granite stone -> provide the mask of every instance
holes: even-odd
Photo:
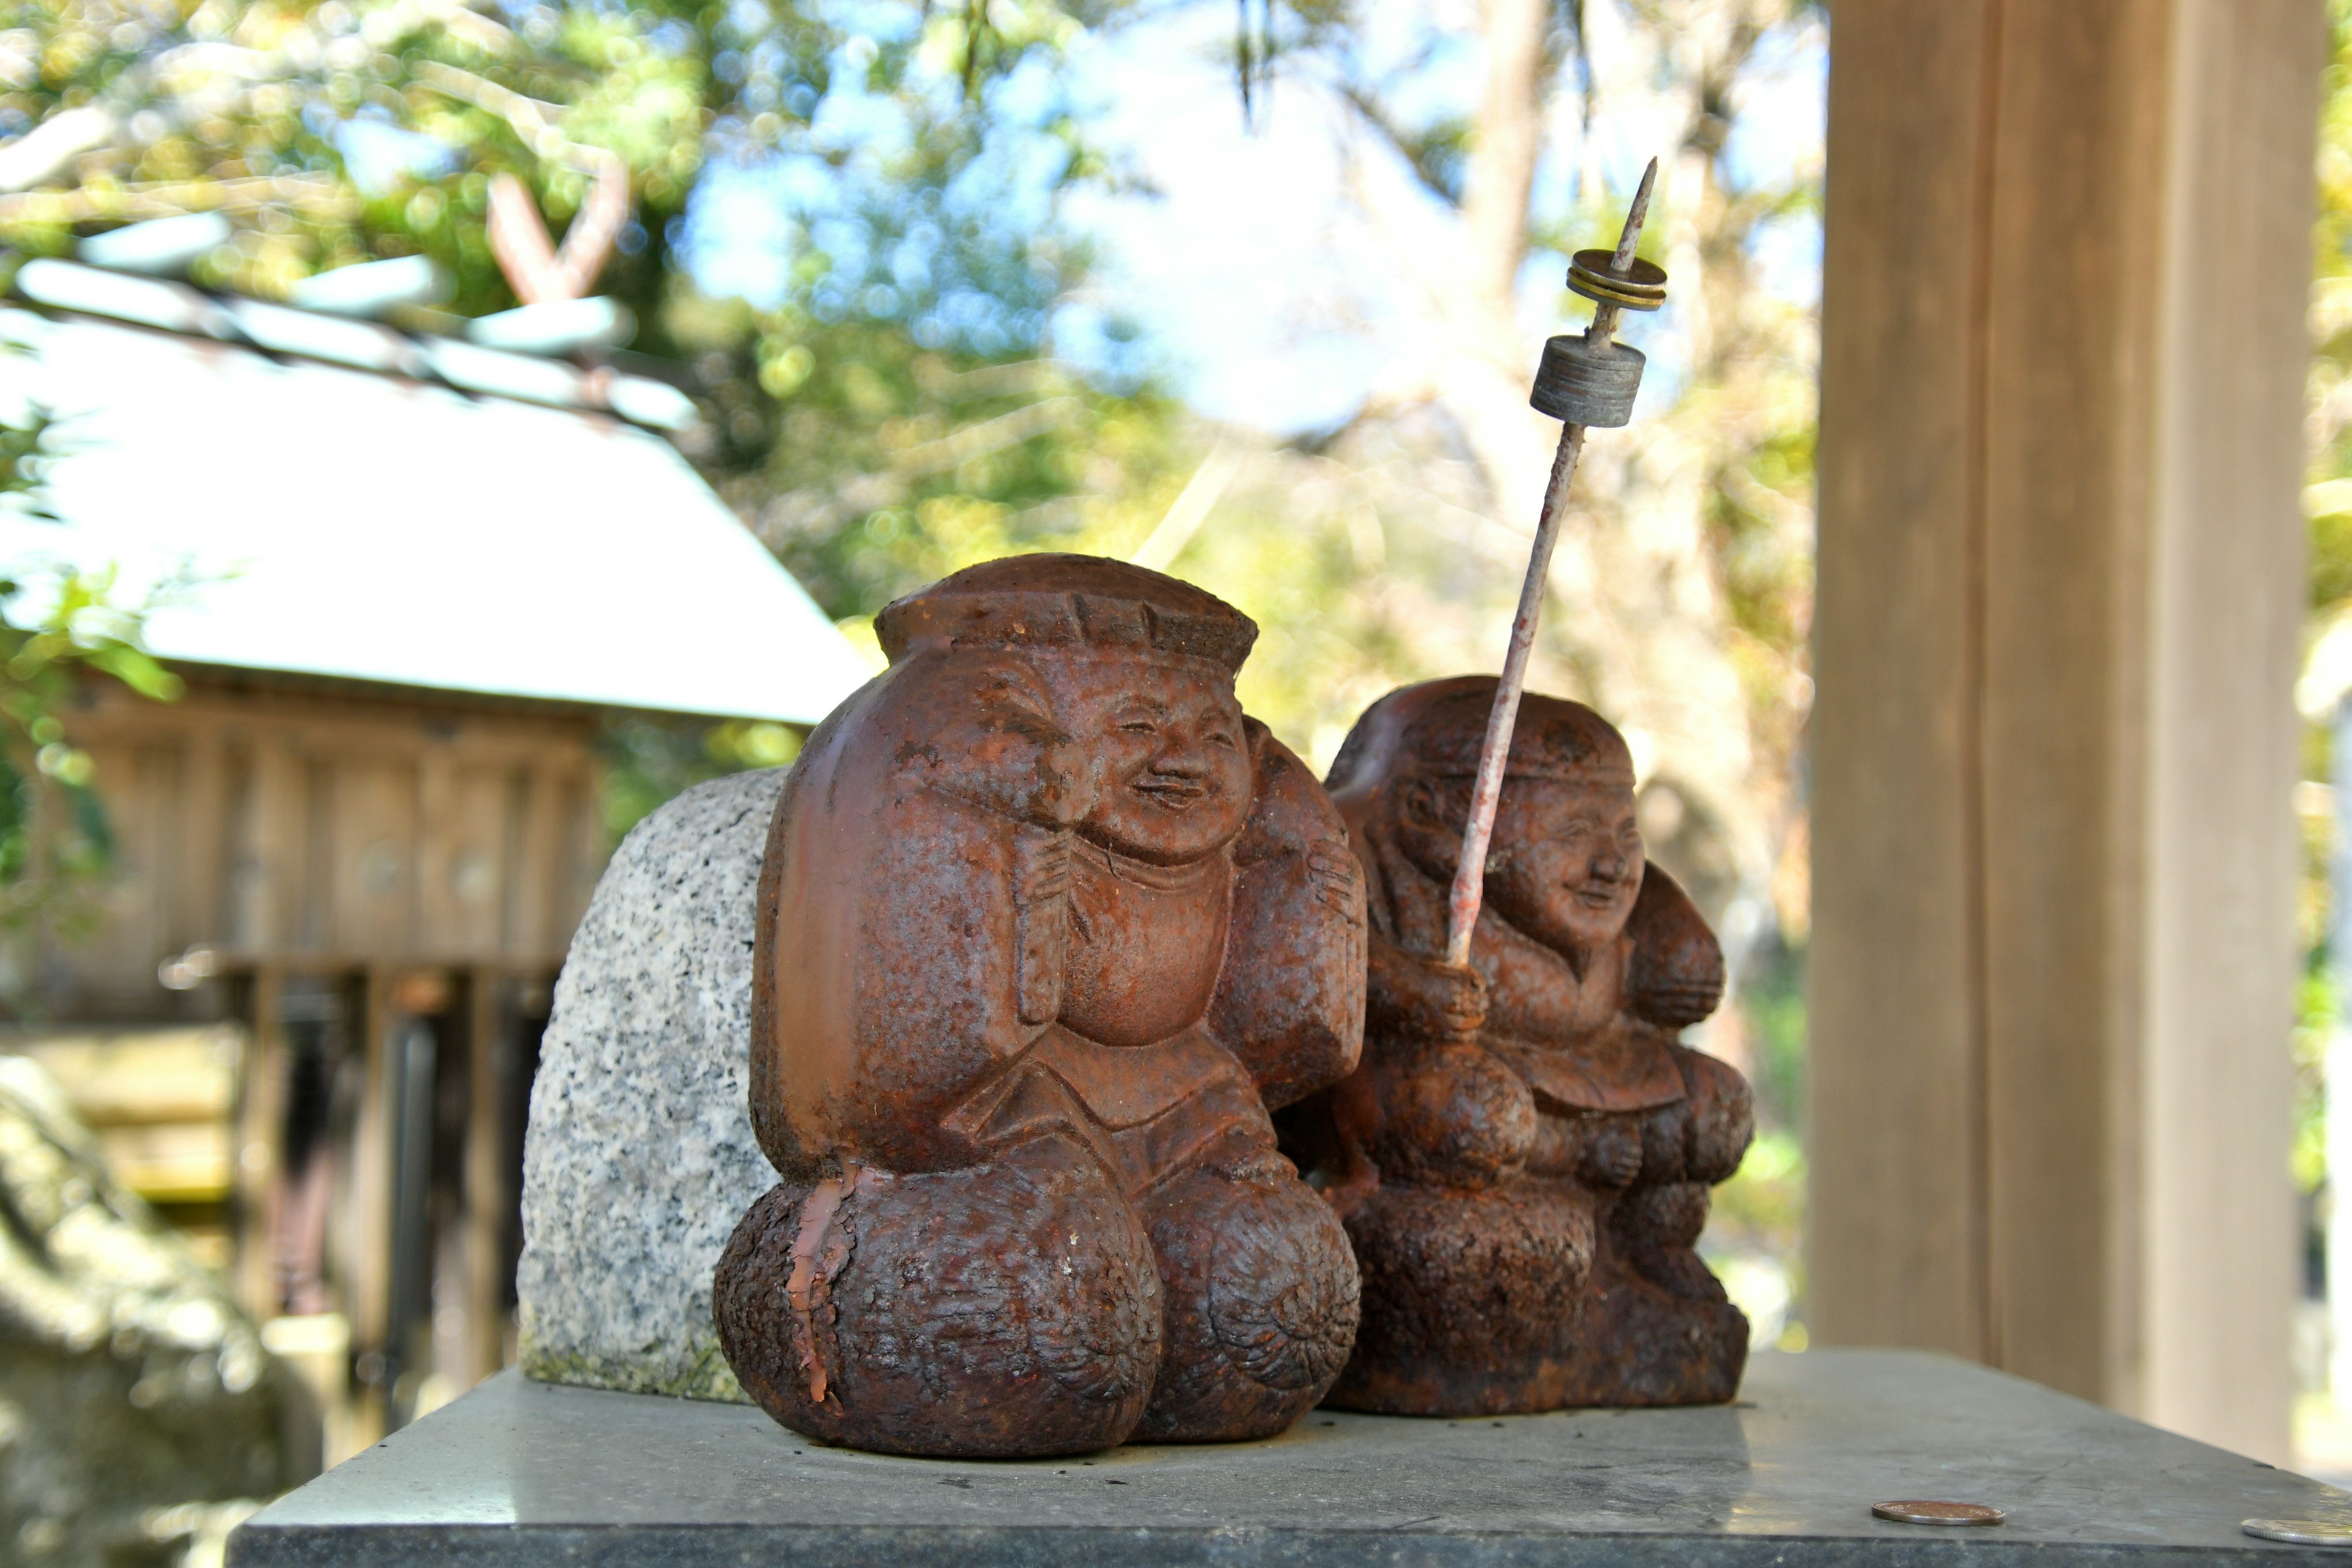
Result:
[[[1594,1410],[1455,1420],[1316,1411],[1282,1436],[1246,1444],[1118,1448],[1087,1458],[979,1462],[901,1458],[819,1446],[745,1408],[544,1386],[506,1373],[268,1508],[230,1539],[230,1568],[343,1568],[429,1563],[442,1568],[822,1564],[850,1568],[1060,1568],[1083,1564],[1514,1568],[1541,1564],[1727,1568],[1835,1564],[1869,1568],[2204,1568],[2275,1561],[2347,1562],[2347,1553],[2255,1541],[2241,1531],[2250,1516],[2352,1521],[2352,1495],[1983,1368],[1921,1352],[1817,1351],[1757,1356],[1733,1406]],[[1989,1529],[1937,1529],[1874,1519],[1872,1504],[1901,1498],[1980,1502],[2006,1510],[2008,1522]]]
[[[738,1216],[777,1180],[756,1143],[748,1117],[747,1085],[755,891],[766,829],[785,770],[735,774],[689,790],[649,816],[626,837],[600,881],[562,968],[531,1094],[524,1165],[524,1247],[518,1277],[520,1367],[531,1379],[612,1390],[741,1403],[744,1396],[719,1348],[711,1310],[713,1268]]]

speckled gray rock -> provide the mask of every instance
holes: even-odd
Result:
[[[524,1247],[519,1275],[520,1362],[527,1375],[545,1382],[740,1402],[745,1399],[718,1345],[711,1317],[712,1269],[737,1219],[777,1178],[758,1148],[748,1120],[747,1080],[755,890],[764,835],[785,771],[765,770],[705,784],[669,802],[629,833],[601,880],[562,969],[531,1095],[523,1192]]]

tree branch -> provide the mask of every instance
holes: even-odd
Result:
[[[1335,93],[1365,126],[1379,135],[1411,168],[1421,185],[1449,206],[1458,208],[1462,203],[1461,158],[1462,137],[1458,127],[1448,127],[1437,133],[1416,133],[1404,128],[1371,90],[1355,82],[1338,83]]]

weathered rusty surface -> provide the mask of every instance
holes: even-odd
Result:
[[[1681,889],[1643,856],[1629,754],[1616,730],[1583,706],[1530,694],[1521,704],[1499,799],[1467,969],[1446,964],[1448,901],[1496,679],[1479,676],[1400,689],[1369,709],[1345,744],[1328,782],[1369,879],[1370,930],[1365,1051],[1354,1075],[1284,1114],[1285,1142],[1343,1217],[1362,1272],[1362,1320],[1353,1356],[1327,1402],[1351,1409],[1453,1415],[1581,1406],[1709,1403],[1731,1399],[1746,1360],[1748,1325],[1693,1249],[1708,1211],[1708,1187],[1734,1171],[1753,1131],[1749,1089],[1729,1067],[1678,1044],[1678,1031],[1714,1011],[1725,980],[1719,946]]]
[[[1345,1362],[1357,1323],[1358,1278],[1339,1220],[1277,1151],[1269,1110],[1346,1076],[1359,1058],[1365,947],[1363,880],[1333,805],[1300,762],[1238,709],[1232,684],[1256,627],[1216,598],[1153,572],[1097,558],[1032,555],[972,568],[888,608],[877,626],[893,664],[814,733],[779,802],[764,860],[757,940],[751,1101],[757,1136],[784,1180],[745,1215],[718,1268],[715,1313],[724,1351],[746,1389],[784,1425],[825,1440],[893,1452],[973,1457],[1076,1453],[1122,1442],[1245,1439],[1280,1431],[1320,1398]]]

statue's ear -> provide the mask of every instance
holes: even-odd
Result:
[[[1394,792],[1392,810],[1399,847],[1423,873],[1442,880],[1452,878],[1458,862],[1461,827],[1449,812],[1455,803],[1446,782],[1410,773],[1385,786]]]
[[[1637,1016],[1664,1027],[1678,1029],[1706,1018],[1720,1002],[1727,977],[1722,952],[1717,938],[1688,897],[1668,874],[1653,863],[1646,866],[1643,885],[1626,929],[1633,946],[1627,978],[1627,1002]]]
[[[1409,826],[1423,832],[1444,833],[1447,826],[1440,789],[1436,782],[1422,775],[1408,775],[1395,786],[1398,791],[1398,809],[1401,818]]]

